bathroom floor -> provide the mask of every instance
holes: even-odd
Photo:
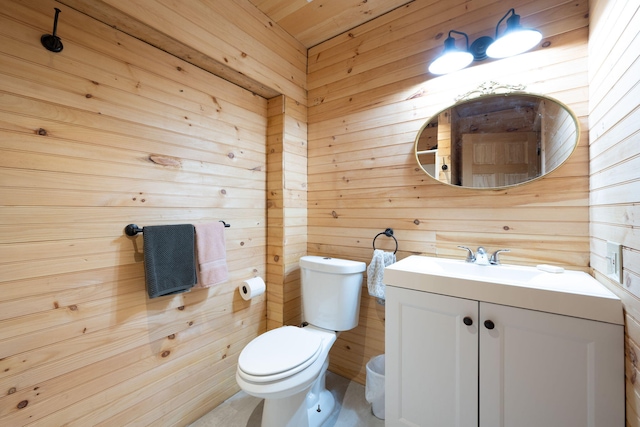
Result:
[[[377,418],[372,414],[370,405],[365,401],[365,387],[331,372],[327,372],[326,381],[326,387],[336,396],[337,412],[325,422],[323,427],[384,427],[384,421]],[[240,391],[213,410],[189,426],[192,427],[260,427],[262,408],[262,399],[256,398]]]

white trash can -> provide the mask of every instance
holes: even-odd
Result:
[[[380,419],[385,419],[385,354],[372,357],[366,366],[366,376],[365,397],[367,401],[372,404],[372,411],[373,415]]]

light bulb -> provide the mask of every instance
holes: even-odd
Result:
[[[457,50],[447,52],[438,58],[429,65],[428,69],[430,73],[437,75],[445,74],[457,71],[469,65],[473,60],[473,56],[471,53],[464,51]]]
[[[539,31],[530,29],[522,29],[520,30],[514,30],[509,32],[496,40],[486,49],[486,55],[492,58],[504,58],[516,55],[524,52],[532,48],[542,39],[542,35]]]

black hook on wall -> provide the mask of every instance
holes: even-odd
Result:
[[[56,34],[57,30],[58,16],[61,10],[57,8],[53,8],[56,12],[54,17],[53,34],[45,34],[41,36],[41,42],[44,47],[48,50],[52,52],[59,52],[63,50],[63,45],[60,39]]]

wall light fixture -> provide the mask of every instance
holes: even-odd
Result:
[[[520,16],[516,14],[513,7],[501,18],[496,26],[495,39],[485,36],[478,38],[469,46],[469,39],[466,33],[454,30],[449,31],[448,36],[444,43],[444,52],[430,64],[428,69],[430,73],[438,75],[450,73],[466,67],[474,60],[481,61],[489,57],[498,59],[516,55],[531,49],[541,40],[542,36],[539,30],[524,28],[520,25]],[[464,50],[456,48],[456,40],[451,34],[463,35],[467,43]],[[499,33],[500,25],[506,18],[506,28],[501,37]]]

